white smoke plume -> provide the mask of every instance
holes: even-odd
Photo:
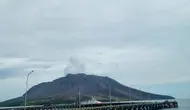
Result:
[[[69,64],[65,67],[64,72],[65,76],[69,73],[73,74],[80,73],[85,73],[85,65],[80,61],[76,58],[71,57],[69,60]]]

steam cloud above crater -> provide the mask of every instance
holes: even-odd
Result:
[[[65,67],[64,72],[65,77],[68,73],[76,74],[77,73],[85,73],[85,65],[78,59],[74,57],[70,57],[69,60],[69,64]]]

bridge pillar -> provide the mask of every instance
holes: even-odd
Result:
[[[134,109],[133,105],[130,109],[130,110],[134,110]]]
[[[135,108],[135,110],[139,110],[137,105]]]

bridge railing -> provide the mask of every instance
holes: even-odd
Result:
[[[138,108],[143,107],[148,108],[149,106],[149,108],[153,107],[168,108],[173,108],[178,107],[178,103],[174,101],[174,102],[165,101],[163,102],[131,102],[115,103],[111,103],[111,106],[110,103],[98,104],[89,104],[81,105],[81,108],[93,110],[98,109],[102,109],[113,108],[117,110],[121,110],[118,108],[126,108],[124,109],[134,107]],[[9,107],[1,107],[0,109],[3,110],[46,110],[63,109],[75,109],[80,107],[77,105],[70,104],[64,105],[62,105],[58,104],[60,105],[45,106],[41,105],[29,106],[24,107],[26,106]],[[144,110],[143,108],[142,110]],[[155,110],[157,110],[156,108]]]

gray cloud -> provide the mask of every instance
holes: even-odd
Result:
[[[45,60],[49,62],[61,61],[59,64],[64,65],[67,61],[68,58],[74,54],[82,57],[85,55],[79,51],[85,50],[85,54],[89,54],[88,51],[97,51],[96,48],[100,49],[104,48],[103,52],[111,49],[116,50],[122,48],[124,49],[121,51],[128,51],[128,46],[138,50],[139,47],[143,47],[158,51],[163,55],[164,54],[170,56],[170,59],[165,59],[167,63],[173,67],[170,62],[179,62],[174,59],[181,59],[182,65],[188,65],[188,56],[190,52],[188,50],[188,42],[189,38],[188,23],[189,12],[187,12],[189,2],[184,0],[182,1],[166,1],[168,2],[158,1],[154,2],[147,0],[140,3],[142,4],[137,4],[137,1],[121,1],[117,2],[111,1],[110,2],[104,1],[77,1],[73,2],[63,1],[45,1],[47,2],[37,1],[25,2],[21,0],[18,2],[14,2],[10,1],[4,2],[1,8],[3,10],[1,14],[1,38],[0,36],[1,44],[0,48],[4,51],[0,54],[2,58],[11,57],[15,58],[16,57],[31,59],[23,65],[27,65],[30,61],[37,60]],[[123,52],[122,57],[132,54]],[[163,57],[155,54],[155,56],[148,56],[151,57]],[[94,60],[94,58],[90,57],[88,59]],[[114,54],[111,51],[110,54]],[[29,65],[32,67],[35,65]],[[178,66],[180,65],[174,64]]]
[[[8,0],[4,1],[0,1],[0,52],[0,77],[2,80],[2,85],[10,81],[17,81],[16,77],[22,78],[32,69],[38,70],[33,74],[33,78],[31,86],[42,81],[53,80],[53,78],[64,76],[65,67],[71,72],[83,71],[96,74],[107,75],[116,79],[125,84],[151,84],[177,82],[190,81],[189,74],[190,70],[189,55],[190,57],[189,44],[190,39],[189,37],[190,33],[189,29],[190,25],[189,17],[190,19],[190,4],[189,0],[156,0],[158,1],[146,0],[140,1],[136,0],[132,1],[128,0],[113,1],[107,0],[104,1],[100,0],[91,1],[87,0],[73,0],[69,1],[59,0],[49,0],[27,1],[21,0],[15,1]],[[76,56],[77,59],[73,59],[74,63],[68,65],[70,56]],[[44,70],[47,66],[49,68]]]

